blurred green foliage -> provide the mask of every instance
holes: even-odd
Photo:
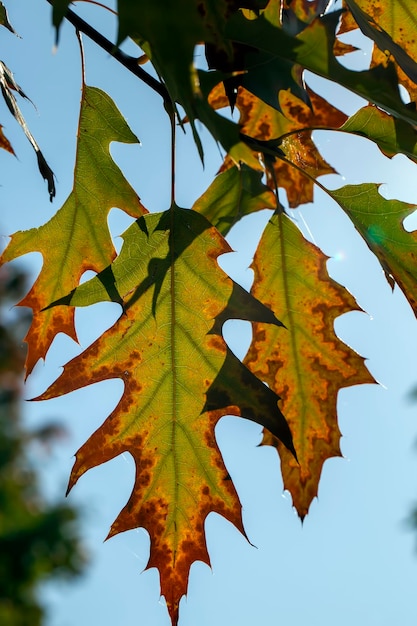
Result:
[[[21,420],[21,396],[23,364],[25,353],[16,336],[22,336],[21,326],[28,322],[21,310],[10,310],[10,303],[21,297],[25,283],[25,275],[14,268],[9,267],[0,271],[0,622],[1,626],[38,626],[44,623],[44,610],[39,600],[39,585],[52,577],[61,576],[71,577],[81,573],[85,562],[85,557],[77,536],[76,511],[70,506],[59,504],[48,504],[42,496],[37,475],[28,453],[34,439],[48,444],[61,430],[53,425],[48,425],[36,432],[29,432],[23,428]]]

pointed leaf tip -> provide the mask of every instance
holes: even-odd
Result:
[[[61,26],[64,18],[67,12],[68,8],[72,1],[73,0],[52,0],[51,3],[53,7],[52,14],[52,23],[55,28],[55,45],[58,46]]]
[[[0,2],[0,25],[4,26],[6,28],[13,34],[19,37],[19,36],[14,29],[11,24],[8,18],[8,14],[3,2]]]
[[[37,150],[36,153],[38,164],[39,170],[44,180],[46,180],[48,185],[48,190],[50,198],[51,203],[56,194],[55,181],[55,176],[53,172],[47,163],[43,155],[40,150]]]

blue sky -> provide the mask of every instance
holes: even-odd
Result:
[[[339,393],[338,408],[344,458],[326,462],[318,495],[302,527],[293,510],[290,496],[283,492],[276,453],[268,447],[258,447],[261,429],[257,425],[231,417],[223,418],[216,432],[228,468],[236,484],[243,506],[243,521],[252,546],[226,521],[212,514],[205,523],[212,569],[198,562],[191,569],[188,598],[181,603],[180,626],[275,626],[282,624],[321,626],[394,626],[415,626],[417,619],[417,537],[405,523],[417,496],[417,408],[407,397],[417,380],[417,327],[415,318],[399,289],[392,293],[376,261],[337,206],[316,189],[316,202],[293,214],[301,226],[329,257],[328,268],[332,275],[350,290],[366,313],[353,312],[336,321],[336,329],[342,339],[367,358],[368,367],[380,385],[350,388]],[[36,168],[33,152],[4,105],[0,121],[19,158],[1,152],[0,230],[3,235],[43,224],[63,203],[71,190],[80,89],[80,65],[78,44],[71,26],[63,26],[59,48],[53,53],[54,37],[47,0],[22,0],[18,3],[6,2],[12,23],[22,39],[2,31],[2,57],[38,110],[23,102],[23,112],[57,178],[57,196],[52,206]],[[133,482],[133,462],[127,454],[86,474],[70,494],[70,501],[82,508],[82,533],[92,561],[84,577],[74,584],[51,584],[43,593],[49,608],[48,626],[124,625],[168,626],[168,619],[155,569],[144,572],[149,554],[148,534],[140,529],[122,534],[103,544],[110,525],[130,494]],[[110,93],[143,145],[112,146],[113,155],[149,210],[165,210],[169,204],[169,131],[160,100],[106,54],[85,40],[88,84],[100,87]],[[24,405],[28,426],[58,417],[68,429],[68,439],[57,446],[50,457],[38,461],[45,490],[49,498],[63,499],[75,451],[104,420],[123,392],[119,380],[106,382],[52,401]],[[401,156],[389,161],[364,140],[317,132],[316,140],[325,156],[345,178],[332,176],[325,182],[336,187],[346,183],[380,182],[382,194],[413,203],[417,197],[416,167]],[[218,169],[220,158],[216,146],[210,141],[204,172],[191,139],[179,133],[178,204],[189,208]],[[248,218],[233,230],[229,239],[235,252],[221,260],[222,266],[246,286],[250,286],[251,272],[247,270],[268,212]],[[63,363],[82,349],[62,335],[28,381],[26,397],[34,397],[56,378]],[[102,304],[76,313],[80,342],[84,348],[119,316],[117,305]],[[310,83],[350,114],[360,104],[360,100],[312,78]],[[93,20],[113,40],[115,35],[114,19],[104,11],[77,3],[76,10]],[[244,355],[249,339],[248,325],[242,322],[226,328],[227,338],[240,357]],[[116,238],[129,222],[114,210],[109,223]],[[41,257],[34,254],[23,261],[34,274],[40,269]],[[356,62],[367,60],[361,52]]]

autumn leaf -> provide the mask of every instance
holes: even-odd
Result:
[[[398,66],[412,83],[417,83],[417,63],[408,55],[404,46],[395,42],[388,32],[383,29],[377,21],[360,8],[358,4],[353,0],[345,0],[356,22],[364,35],[373,40],[380,52],[382,52],[386,59],[388,55],[392,55]],[[394,20],[398,18],[402,21],[400,16],[395,16]],[[392,15],[389,23],[392,25]],[[412,33],[407,36],[412,38]],[[375,2],[373,8],[375,11]],[[400,32],[404,30],[403,27]]]
[[[285,489],[291,492],[293,503],[300,517],[304,518],[317,491],[322,467],[326,459],[340,455],[339,438],[336,406],[338,390],[356,384],[373,382],[360,357],[338,339],[334,331],[335,318],[358,307],[350,294],[328,276],[326,265],[327,258],[317,247],[305,240],[293,221],[283,213],[276,212],[266,227],[258,247],[252,266],[255,276],[252,294],[267,305],[284,324],[286,328],[269,326],[262,323],[253,323],[253,340],[244,362],[255,375],[262,380],[281,397],[280,406],[291,428],[298,461],[290,456],[282,445],[267,429],[264,433],[263,444],[275,446],[279,452]]]
[[[224,39],[223,33],[226,17],[233,8],[233,3],[229,0],[219,0],[215,2],[191,0],[180,0],[174,3],[165,3],[163,8],[152,0],[143,0],[139,3],[134,0],[118,0],[118,45],[128,36],[135,40],[145,52],[168,89],[172,102],[181,104],[191,124],[193,135],[201,157],[203,159],[203,149],[195,124],[195,118],[199,116],[197,109],[201,95],[197,71],[193,63],[194,51],[196,46],[204,40],[221,47],[226,57],[231,54],[231,43]],[[173,55],[173,45],[176,51]]]
[[[372,66],[385,65],[389,62],[395,62],[398,73],[398,81],[408,92],[412,101],[417,101],[416,72],[417,50],[417,24],[413,4],[409,2],[394,1],[389,3],[389,10],[387,10],[386,2],[382,0],[345,0],[346,4],[351,11],[343,15],[342,21],[344,33],[359,26],[367,36],[372,38],[375,42],[372,58]]]
[[[294,160],[299,167],[307,171],[315,178],[335,171],[320,155],[311,137],[312,128],[338,128],[346,121],[347,116],[310,89],[307,90],[310,106],[288,91],[280,91],[279,96],[281,113],[241,87],[237,93],[236,106],[240,113],[240,122],[242,133],[246,136],[264,141],[275,139],[290,161]],[[274,178],[269,177],[268,184],[275,191],[275,183],[286,190],[289,206],[293,208],[313,200],[313,182],[304,175],[302,171],[277,156],[273,164]],[[219,85],[210,93],[209,102],[213,108],[224,108],[228,103],[223,86]],[[226,157],[224,168],[229,168],[229,161]]]
[[[276,198],[272,191],[261,181],[262,173],[251,169],[243,164],[239,167],[234,166],[220,173],[209,187],[195,203],[192,208],[206,217],[222,234],[226,235],[234,224],[246,215],[266,208],[275,209],[277,202]]]
[[[290,13],[299,21],[305,24],[309,24],[318,16],[324,12],[328,4],[330,4],[330,0],[280,0],[282,7],[282,12],[284,15]]]
[[[300,171],[308,172],[315,178],[322,175],[336,173],[333,167],[322,157],[314,143],[310,133],[301,132],[284,139],[281,145],[283,151],[290,163],[296,163],[300,169],[292,167],[288,162],[278,159],[274,162],[273,168],[275,175],[275,180],[269,180],[272,187],[276,182],[278,187],[284,187],[287,193],[288,204],[290,208],[295,208],[299,206],[313,201],[314,197],[314,186],[310,179],[306,178]]]
[[[109,536],[140,526],[146,527],[151,537],[151,554],[148,567],[158,567],[161,577],[161,588],[174,624],[177,620],[178,604],[186,589],[190,565],[196,560],[209,561],[204,534],[204,520],[211,510],[222,514],[243,532],[239,501],[215,441],[214,428],[220,417],[226,414],[241,415],[266,426],[294,452],[290,431],[277,405],[277,396],[243,366],[229,350],[221,334],[222,323],[233,316],[280,324],[272,313],[231,280],[217,265],[217,256],[231,250],[216,229],[200,214],[173,206],[170,211],[160,214],[149,214],[136,221],[123,235],[124,243],[120,254],[113,264],[95,278],[83,284],[60,302],[82,307],[103,300],[123,301],[123,313],[116,323],[80,355],[66,365],[62,374],[39,399],[49,399],[106,379],[121,378],[125,386],[122,398],[114,411],[77,453],[69,488],[88,470],[126,451],[131,452],[136,464],[136,481],[130,499],[111,527]]]
[[[397,284],[403,292],[417,317],[417,236],[415,232],[406,232],[403,223],[405,218],[416,210],[416,206],[393,199],[385,199],[378,191],[379,186],[375,184],[362,184],[360,185],[349,185],[333,191],[327,190],[329,194],[343,209],[352,221],[372,252],[376,255],[384,271],[388,282],[392,288]]]
[[[318,75],[335,82],[380,107],[386,111],[412,125],[417,124],[417,113],[405,105],[400,94],[395,69],[390,63],[386,66],[379,65],[368,70],[356,71],[350,70],[339,63],[334,54],[335,32],[340,16],[340,11],[334,11],[317,18],[296,36],[294,37],[284,30],[273,25],[262,15],[256,19],[248,20],[240,13],[235,14],[227,23],[226,34],[231,40],[274,54],[283,59],[289,60]]]
[[[15,153],[12,146],[6,136],[4,135],[3,131],[3,127],[4,126],[0,125],[0,148],[4,149],[5,150],[14,155],[15,155]]]
[[[134,143],[138,141],[131,131],[108,95],[96,88],[84,86],[82,97],[73,190],[61,209],[43,226],[15,233],[1,258],[0,263],[5,263],[30,252],[37,251],[43,254],[43,266],[39,276],[30,291],[19,304],[33,309],[33,321],[25,339],[29,345],[26,366],[28,376],[38,360],[44,358],[56,334],[62,332],[76,340],[73,310],[66,307],[43,310],[51,301],[67,293],[77,285],[82,274],[89,269],[98,272],[108,265],[114,257],[115,253],[107,223],[108,212],[114,207],[119,207],[134,218],[146,212],[134,191],[110,156],[109,145],[112,141]]]
[[[417,162],[417,131],[401,120],[396,119],[372,105],[367,105],[352,115],[340,129],[341,131],[359,135],[364,137],[376,143],[382,152],[388,157],[392,157],[399,153],[404,154],[412,160]]]

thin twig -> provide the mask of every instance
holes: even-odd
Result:
[[[117,11],[114,10],[98,1],[94,0],[73,0],[73,2],[83,2],[91,4],[93,4],[110,12],[114,15],[118,15]]]

